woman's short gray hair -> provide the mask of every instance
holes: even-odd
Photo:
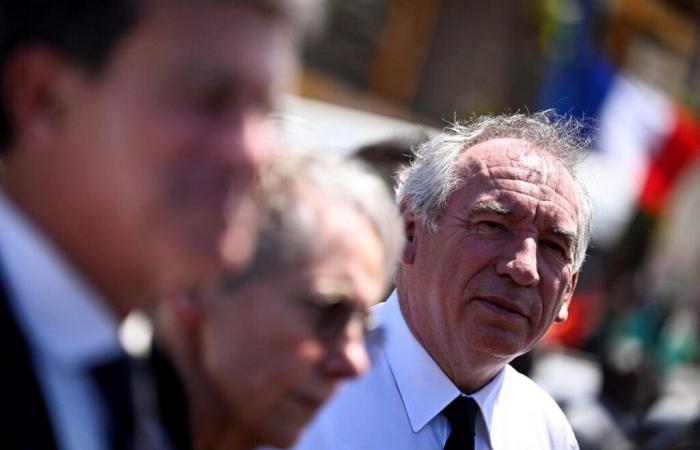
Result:
[[[590,139],[585,135],[585,123],[572,117],[560,115],[551,110],[529,114],[522,113],[479,116],[466,121],[454,123],[438,135],[414,149],[415,161],[399,175],[397,198],[421,216],[423,226],[434,232],[438,230],[438,220],[453,193],[465,182],[464,175],[458,171],[459,155],[479,143],[498,138],[513,138],[522,139],[552,155],[566,167],[574,180],[579,205],[578,234],[574,258],[574,267],[577,271],[584,261],[591,234],[592,205],[586,189],[577,177],[577,168],[590,149]]]
[[[393,196],[379,175],[371,168],[357,159],[328,153],[317,153],[295,150],[282,153],[262,179],[262,221],[256,251],[252,262],[240,275],[229,281],[229,285],[240,285],[251,279],[277,270],[290,268],[308,261],[315,250],[318,235],[319,215],[324,204],[349,205],[368,221],[381,243],[384,259],[383,283],[387,286],[391,283],[404,243],[403,225]],[[312,202],[312,198],[320,200],[321,204]]]

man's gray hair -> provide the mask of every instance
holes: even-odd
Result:
[[[398,203],[403,202],[421,217],[423,226],[433,232],[438,231],[438,221],[452,194],[460,188],[466,180],[458,165],[460,156],[476,144],[498,138],[513,138],[525,140],[535,147],[551,154],[565,166],[574,180],[579,209],[577,241],[574,256],[574,269],[579,270],[584,261],[591,234],[592,205],[586,189],[577,177],[577,167],[588,153],[591,140],[585,136],[585,123],[571,117],[560,115],[551,110],[529,114],[524,113],[479,116],[464,122],[458,122],[447,127],[442,133],[414,149],[415,158],[413,163],[400,174],[397,192]]]
[[[251,264],[238,276],[226,283],[231,288],[274,271],[292,268],[307,261],[316,249],[319,232],[319,218],[325,204],[350,206],[369,222],[382,246],[384,260],[383,269],[383,281],[386,288],[392,281],[404,243],[403,224],[392,194],[378,174],[368,166],[355,158],[326,153],[312,153],[295,150],[283,153],[262,177],[262,220],[255,255]]]

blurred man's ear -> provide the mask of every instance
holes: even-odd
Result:
[[[199,295],[193,291],[183,292],[167,296],[166,299],[167,306],[171,311],[178,324],[188,330],[193,330],[198,328],[201,322],[203,313],[203,301]]]
[[[3,95],[12,132],[15,141],[37,141],[50,146],[54,129],[64,112],[64,97],[67,93],[64,86],[65,75],[70,71],[76,71],[67,60],[45,46],[35,45],[22,48],[10,55],[4,73]]]
[[[406,242],[404,249],[401,256],[401,262],[406,265],[410,265],[414,262],[416,253],[416,245],[417,237],[416,232],[417,216],[410,206],[408,201],[404,198],[399,205],[399,209],[404,223]]]
[[[571,278],[565,290],[562,304],[555,318],[555,323],[561,323],[565,322],[568,318],[568,311],[577,283],[579,272],[576,272]]]

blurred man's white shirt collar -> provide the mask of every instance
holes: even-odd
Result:
[[[46,397],[51,418],[61,448],[102,448],[98,429],[101,413],[92,384],[86,373],[91,366],[121,353],[118,338],[118,320],[106,307],[104,301],[73,267],[63,257],[58,250],[0,189],[0,268],[8,293],[10,306],[33,352],[36,372]]]

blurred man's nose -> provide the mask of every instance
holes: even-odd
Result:
[[[255,110],[242,112],[235,118],[222,123],[217,131],[215,139],[216,146],[220,156],[227,164],[234,173],[241,175],[249,174],[253,176],[269,163],[273,156],[273,152],[278,142],[276,129],[265,113]]]
[[[533,238],[529,237],[517,241],[506,247],[501,258],[498,262],[496,268],[498,274],[509,277],[517,284],[521,286],[528,287],[536,285],[540,279],[538,270],[537,251],[537,244]]]

